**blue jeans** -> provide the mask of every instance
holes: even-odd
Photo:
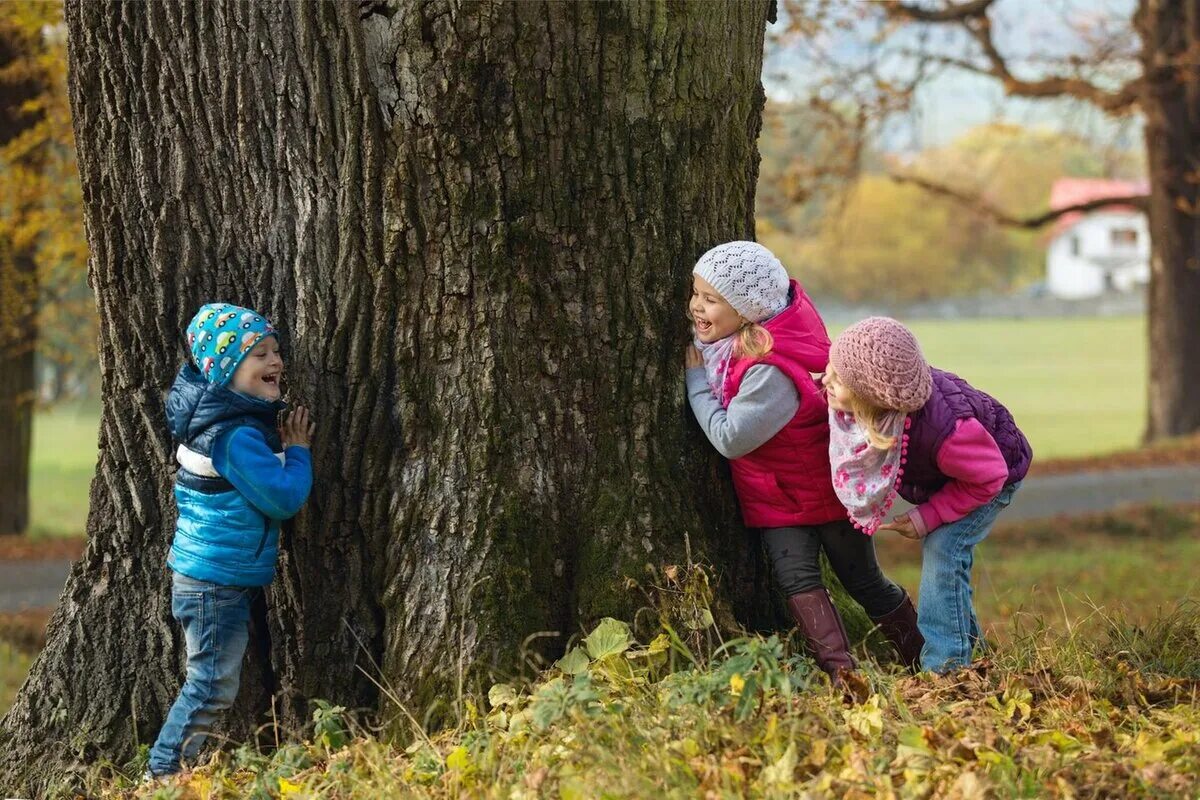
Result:
[[[921,655],[921,665],[924,670],[943,673],[971,663],[974,645],[982,639],[982,632],[974,610],[971,577],[974,549],[989,533],[1000,512],[1010,504],[1013,495],[1020,485],[1019,481],[1004,488],[993,500],[959,520],[939,526],[923,540],[923,558],[918,604],[918,626],[925,640]]]
[[[191,762],[195,760],[218,713],[232,706],[238,691],[243,656],[248,645],[251,600],[260,589],[222,586],[173,573],[172,598],[172,614],[184,627],[187,655],[186,679],[150,752],[149,769],[156,776],[173,774],[181,769],[181,760]]]

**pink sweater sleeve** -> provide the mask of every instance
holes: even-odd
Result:
[[[944,441],[936,457],[937,466],[951,480],[927,501],[910,512],[910,518],[922,537],[944,524],[958,520],[994,499],[1003,488],[1008,476],[1008,466],[994,439],[975,418],[958,420],[954,430]]]

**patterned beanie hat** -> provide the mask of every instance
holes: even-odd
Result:
[[[769,249],[757,243],[748,241],[733,241],[716,246],[702,255],[693,268],[693,274],[698,275],[714,287],[735,311],[752,322],[761,322],[783,311],[788,305],[789,276],[782,264]]]
[[[929,399],[932,389],[931,371],[912,332],[900,322],[887,317],[870,317],[850,326],[832,343],[829,359],[838,379],[858,396],[880,408],[910,413],[921,408]]]
[[[251,309],[225,303],[210,303],[202,306],[187,327],[186,335],[193,362],[208,382],[223,386],[229,383],[236,369],[247,353],[267,336],[277,336],[275,329],[267,319]]]

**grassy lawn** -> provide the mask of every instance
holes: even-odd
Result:
[[[10,706],[29,669],[33,656],[26,652],[14,647],[0,638],[0,717],[4,714]]]
[[[303,741],[261,751],[245,745],[160,789],[134,787],[144,756],[115,771],[97,765],[89,779],[103,797],[132,799],[273,797],[372,798],[546,797],[777,798],[1156,798],[1200,796],[1200,627],[1193,604],[1176,604],[1195,590],[1195,578],[1172,576],[1159,563],[1190,563],[1200,525],[1200,510],[1148,510],[1141,514],[1003,531],[980,561],[984,614],[1002,601],[1047,617],[1048,627],[1027,626],[1027,634],[1002,639],[989,661],[944,677],[908,675],[891,666],[862,659],[864,702],[849,707],[793,646],[776,636],[735,639],[716,650],[683,622],[697,617],[687,571],[657,599],[635,641],[624,623],[606,619],[561,661],[536,676],[444,698],[453,709],[447,729],[421,730],[399,708],[385,709],[388,734],[357,724],[343,708],[318,704]],[[1064,611],[1054,587],[1062,585],[1066,616],[1093,613],[1075,594],[1120,603],[1130,582],[1137,587],[1131,620],[1109,609],[1086,624],[1056,624]],[[911,570],[911,553],[893,559]]]
[[[1042,625],[1063,632],[1081,625],[1087,630],[1104,628],[1115,614],[1140,625],[1200,595],[1200,574],[1178,565],[1196,563],[1200,556],[1200,510],[1155,509],[1151,508],[1081,519],[1001,525],[977,548],[973,572],[977,613],[990,636],[1005,642],[1020,630],[1028,631]],[[915,593],[920,585],[920,546],[886,532],[876,540],[881,562],[891,578]]]
[[[912,321],[911,325],[932,365],[954,372],[1002,401],[1012,412],[1040,458],[1094,455],[1138,446],[1145,422],[1147,382],[1146,326],[1143,317],[1014,320]]]
[[[90,482],[95,468],[99,410],[96,404],[64,405],[40,412],[35,416],[31,473],[31,534],[35,537],[83,536],[85,530]]]

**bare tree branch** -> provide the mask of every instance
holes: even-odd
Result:
[[[930,9],[908,2],[894,2],[888,3],[889,11],[893,16],[903,16],[916,21],[935,23],[955,22],[982,15],[995,0],[970,0],[969,2],[955,3],[950,3],[939,9]]]
[[[1053,97],[1066,95],[1091,102],[1107,112],[1116,113],[1128,110],[1136,103],[1142,87],[1142,78],[1134,78],[1115,91],[1106,90],[1084,79],[1076,77],[1055,76],[1033,81],[1019,79],[1012,74],[1006,61],[997,49],[992,36],[990,19],[984,14],[964,23],[964,27],[970,32],[980,46],[991,67],[992,74],[1001,81],[1007,93],[1014,96],[1033,97]]]
[[[932,181],[917,175],[888,172],[888,177],[898,184],[914,185],[933,195],[952,199],[1004,226],[1031,230],[1040,228],[1070,213],[1090,211],[1113,205],[1126,205],[1145,210],[1150,197],[1146,194],[1128,195],[1091,200],[1025,217],[1014,215],[996,207],[979,195]]]
[[[1013,74],[1006,59],[999,51],[993,39],[990,19],[986,12],[995,0],[973,0],[975,1],[948,5],[940,9],[930,10],[904,2],[889,2],[885,5],[888,15],[895,19],[903,19],[932,24],[954,24],[966,30],[978,44],[987,63],[986,68],[965,60],[938,57],[940,61],[968,70],[989,75],[1000,81],[1007,95],[1034,98],[1044,98],[1068,96],[1090,102],[1106,112],[1117,114],[1130,111],[1137,103],[1145,82],[1145,75],[1130,80],[1115,90],[1109,90],[1081,77],[1063,76],[1052,76],[1036,80],[1020,79]]]

